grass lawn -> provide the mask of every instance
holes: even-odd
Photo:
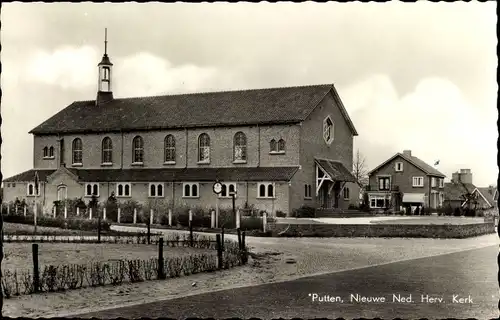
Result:
[[[64,229],[52,227],[47,227],[37,226],[37,235],[49,235],[72,236],[97,236],[97,231],[84,231],[80,230]],[[34,231],[34,225],[12,223],[8,223],[4,222],[3,229],[4,235],[32,235]],[[132,232],[109,230],[111,231],[101,231],[101,235],[106,236],[120,236],[129,235],[134,236],[138,234],[144,234],[144,232]]]
[[[454,225],[475,224],[480,223],[484,223],[484,218],[480,217],[469,217],[465,218],[459,217],[440,217],[424,216],[422,217],[416,217],[412,219],[401,219],[387,220],[373,221],[370,223],[377,224],[411,224],[420,225],[425,224],[432,225],[430,224],[439,225],[450,224]]]
[[[65,243],[39,243],[39,264],[41,268],[47,265],[82,264],[86,264],[92,262],[103,262],[124,259],[132,260],[135,259],[147,260],[158,256],[158,246],[154,245],[138,244],[87,244]],[[32,268],[32,247],[31,243],[4,243],[4,258],[2,262],[2,270],[24,270]],[[187,256],[193,254],[208,253],[212,252],[215,256],[217,251],[213,250],[184,247],[164,247],[164,258]]]

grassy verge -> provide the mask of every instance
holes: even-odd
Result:
[[[37,226],[37,235],[64,236],[97,236],[97,231],[76,230],[70,229],[65,229],[50,227]],[[34,225],[12,223],[8,223],[4,222],[3,227],[3,231],[4,235],[34,235]],[[144,232],[133,232],[121,231],[109,230],[107,231],[102,231],[101,234],[103,236],[131,236],[144,235]],[[150,233],[153,235],[154,233]]]
[[[151,225],[151,228],[158,229],[172,230],[185,231],[189,231],[189,227],[179,226],[168,226],[157,224],[153,224],[155,225]],[[251,230],[239,229],[245,232],[247,236],[257,236],[266,237],[271,236],[271,232],[265,232],[265,233],[261,230],[257,230],[255,229]],[[221,233],[222,229],[220,228],[195,227],[194,227],[193,226],[193,231],[197,232],[214,233],[214,234]],[[113,223],[113,225],[129,227],[141,227],[146,228],[146,224],[141,224],[119,223]],[[225,228],[224,231],[225,234],[237,234],[237,229],[229,229]]]

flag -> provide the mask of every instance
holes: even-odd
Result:
[[[435,166],[439,165],[440,161],[441,160],[437,160],[434,165]]]
[[[34,183],[35,189],[35,194],[38,195],[39,191],[39,178],[38,173],[36,170],[35,173]]]

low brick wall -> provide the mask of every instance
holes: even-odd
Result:
[[[494,223],[483,223],[456,225],[405,225],[377,224],[355,225],[329,224],[307,224],[293,225],[269,223],[269,228],[272,232],[274,236],[297,237],[391,237],[414,238],[467,238],[487,234],[495,233],[495,228]]]

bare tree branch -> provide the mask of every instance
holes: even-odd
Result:
[[[368,184],[368,177],[367,175],[368,171],[366,165],[366,158],[360,153],[359,148],[356,152],[355,158],[353,162],[353,174],[357,181],[361,186],[364,186]]]

